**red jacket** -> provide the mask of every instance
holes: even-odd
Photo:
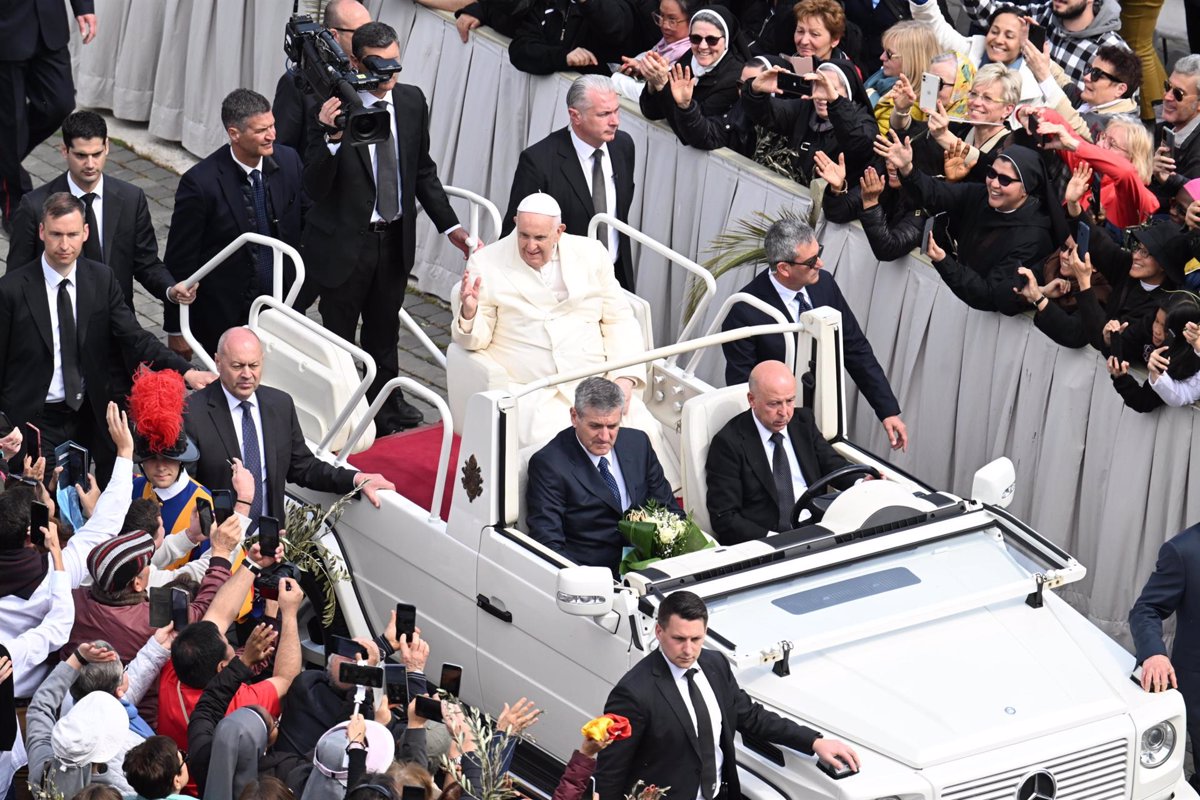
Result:
[[[587,756],[576,750],[572,755],[561,779],[553,795],[552,800],[578,800],[586,794],[596,766],[595,758]]]

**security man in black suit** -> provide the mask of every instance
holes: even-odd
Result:
[[[703,648],[709,615],[702,599],[690,591],[675,591],[659,604],[655,633],[660,647],[632,667],[610,692],[604,711],[629,718],[632,736],[609,745],[598,754],[594,783],[599,800],[624,800],[637,781],[670,789],[670,796],[679,800],[737,800],[741,797],[734,738],[738,732],[815,756],[836,768],[860,768],[855,750],[839,740],[823,738],[819,732],[781,717],[757,704],[742,690],[723,655]]]
[[[335,123],[343,105],[335,96],[322,105],[306,157],[304,184],[315,203],[303,236],[303,253],[312,291],[320,291],[320,311],[324,327],[348,341],[354,341],[358,320],[362,319],[362,347],[374,358],[378,372],[368,395],[373,400],[385,383],[398,375],[399,312],[415,258],[416,199],[433,222],[466,257],[470,254],[467,231],[461,227],[437,175],[437,166],[429,155],[428,106],[419,88],[398,83],[394,73],[373,90],[360,92],[362,104],[386,109],[391,121],[391,137],[384,143],[354,146],[346,143]],[[363,60],[370,57],[398,61],[400,53],[396,31],[386,23],[370,22],[360,27],[352,37],[353,66],[365,71]],[[381,436],[420,424],[423,416],[396,391],[376,418]]]
[[[584,75],[574,81],[566,94],[570,125],[556,131],[522,152],[513,180],[507,213],[503,222],[503,235],[508,235],[514,228],[517,207],[524,198],[537,192],[549,194],[559,203],[567,234],[586,236],[591,218],[602,211],[613,214],[622,222],[627,222],[634,191],[634,143],[629,134],[619,130],[621,101],[608,76]],[[628,237],[601,225],[597,233],[613,258],[616,278],[623,288],[634,292],[635,280]]]
[[[850,463],[835,452],[817,428],[811,411],[796,407],[796,382],[792,371],[780,361],[766,361],[755,367],[750,376],[748,396],[750,409],[732,418],[712,439],[706,463],[707,505],[715,536],[725,546],[766,536],[768,532],[790,530],[794,503],[809,485],[829,473]],[[837,488],[847,488],[856,480],[853,476]]]
[[[755,296],[783,312],[788,319],[798,322],[800,313],[826,305],[841,313],[845,368],[882,423],[892,448],[906,450],[908,439],[907,429],[900,417],[900,406],[870,345],[832,275],[822,270],[822,249],[812,228],[797,219],[782,219],[773,224],[764,238],[764,247],[770,267],[738,291]],[[731,386],[745,381],[755,365],[767,360],[783,361],[785,354],[783,335],[761,335],[729,342],[721,346],[726,359],[726,384]],[[768,315],[744,303],[732,307],[722,326],[723,331],[775,322]]]
[[[90,260],[109,265],[116,275],[127,305],[133,310],[134,278],[156,298],[174,303],[190,303],[195,297],[195,290],[175,281],[159,257],[157,241],[144,190],[135,185],[103,174],[109,150],[106,123],[100,115],[91,111],[76,111],[62,122],[62,150],[68,171],[25,195],[13,218],[14,226],[8,257],[9,267],[19,267],[39,257],[44,249],[37,232],[42,205],[51,193],[68,192],[84,201],[89,234],[81,253]]]
[[[110,348],[117,347],[133,360],[179,371],[192,388],[201,388],[217,377],[211,373],[200,372],[165,348],[153,335],[141,328],[128,308],[112,269],[79,256],[88,237],[84,203],[66,192],[49,195],[44,205],[39,233],[45,247],[42,258],[7,272],[0,280],[0,406],[15,424],[31,422],[41,430],[42,453],[52,458],[55,446],[71,439],[90,448],[102,484],[110,472],[115,452],[107,435],[106,410],[109,400],[107,385]]]
[[[30,177],[20,164],[32,150],[53,133],[74,107],[74,90],[68,46],[70,36],[69,23],[62,0],[16,0],[4,3],[0,18],[0,81],[0,142],[0,213],[6,229],[10,229],[11,219],[24,193],[32,189]],[[90,43],[98,32],[93,0],[70,0],[84,45]]]
[[[220,116],[229,138],[229,145],[223,145],[184,174],[178,186],[164,260],[175,281],[183,281],[242,233],[253,232],[275,237],[298,249],[307,201],[302,185],[303,166],[295,150],[275,143],[274,117],[269,102],[262,95],[247,89],[236,89],[223,99]],[[212,353],[223,330],[247,322],[250,304],[257,295],[270,293],[272,284],[272,249],[264,246],[246,245],[201,281],[190,318],[191,330],[207,352]],[[189,359],[192,352],[181,335],[177,305],[165,303],[164,324],[171,349]],[[290,260],[284,257],[285,289],[295,277]]]
[[[276,123],[277,143],[286,145],[298,151],[303,161],[311,128],[317,125],[316,118],[321,102],[311,90],[298,67],[294,66],[285,71],[278,81],[272,106]],[[352,35],[357,29],[371,20],[370,13],[359,0],[331,0],[323,12],[323,24],[346,54],[352,52]]]
[[[1136,661],[1142,667],[1141,686],[1145,691],[1156,692],[1176,687],[1183,695],[1187,712],[1187,725],[1194,753],[1200,742],[1200,613],[1200,525],[1193,525],[1161,545],[1155,568],[1128,616],[1136,653]],[[1176,633],[1170,657],[1163,639],[1163,621],[1176,615]],[[1200,788],[1200,775],[1194,775],[1189,781],[1194,788]]]

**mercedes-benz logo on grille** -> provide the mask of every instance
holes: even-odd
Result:
[[[1015,795],[1016,800],[1055,800],[1057,789],[1056,779],[1049,771],[1039,770],[1029,774],[1020,782]]]

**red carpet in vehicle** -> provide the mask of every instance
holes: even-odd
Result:
[[[349,463],[361,471],[380,473],[395,485],[398,492],[426,510],[432,503],[436,470],[441,447],[443,426],[439,423],[376,439],[371,448],[348,458]],[[447,468],[448,477],[442,504],[441,515],[444,520],[448,518],[453,488],[455,484],[460,438],[456,433],[452,439],[451,453]]]

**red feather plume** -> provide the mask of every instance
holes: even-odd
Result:
[[[144,438],[152,452],[161,452],[173,448],[178,440],[182,431],[186,389],[183,377],[178,373],[170,370],[152,371],[143,363],[134,374],[132,390],[128,400],[129,413],[140,436]]]

